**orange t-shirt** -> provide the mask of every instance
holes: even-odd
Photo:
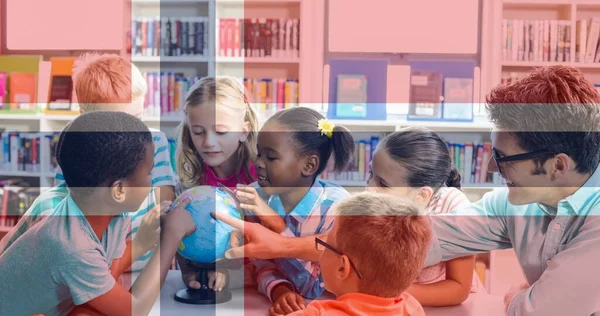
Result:
[[[287,315],[290,316],[315,316],[319,315],[334,316],[350,315],[351,316],[362,316],[373,315],[384,316],[388,315],[399,316],[424,316],[425,313],[420,303],[411,295],[405,292],[399,298],[383,298],[361,293],[351,293],[343,295],[336,300],[314,300],[303,310]]]

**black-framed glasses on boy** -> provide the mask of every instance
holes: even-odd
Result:
[[[315,237],[315,247],[318,251],[322,251],[326,249],[330,250],[331,251],[340,256],[343,256],[344,254],[318,237]],[[349,262],[352,268],[356,273],[360,280],[361,278],[362,280],[362,274],[358,271],[356,267],[350,258],[348,257]]]
[[[492,157],[494,160],[500,174],[505,175],[501,166],[501,163],[508,162],[521,161],[545,157],[551,157],[557,155],[557,153],[550,151],[546,149],[519,154],[507,156],[502,156],[496,148],[492,148]]]

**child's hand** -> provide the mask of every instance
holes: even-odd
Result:
[[[133,247],[139,248],[139,253],[143,254],[155,248],[159,241],[160,231],[160,220],[161,216],[167,213],[172,203],[171,201],[164,201],[159,205],[157,205],[145,214],[142,219],[139,229],[135,235],[133,242]]]
[[[210,271],[208,274],[208,287],[216,292],[218,291],[222,291],[223,288],[227,282],[228,276],[228,274],[227,269],[218,269],[215,271]]]
[[[285,222],[281,216],[268,206],[268,205],[258,194],[255,187],[238,185],[236,192],[236,195],[240,201],[240,208],[247,211],[251,212],[256,215],[264,226],[277,233],[281,233],[285,228]]]
[[[284,284],[275,287],[272,292],[273,304],[269,311],[271,316],[282,315],[286,315],[298,311],[305,309],[305,305],[304,298]]]
[[[164,218],[164,228],[166,233],[172,234],[176,234],[177,238],[181,239],[191,234],[195,231],[196,227],[194,221],[189,212],[185,209],[190,202],[190,198],[184,200],[174,209],[169,212]]]

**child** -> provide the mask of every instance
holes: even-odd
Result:
[[[452,167],[448,148],[445,142],[435,132],[422,128],[411,127],[403,129],[384,138],[378,146],[373,156],[370,169],[367,189],[410,198],[418,205],[425,208],[428,214],[432,215],[445,214],[457,208],[470,205],[469,201],[460,190],[460,176],[456,169]],[[470,293],[478,290],[480,282],[474,270],[475,264],[474,256],[456,259],[430,267],[425,268],[412,286],[407,289],[423,306],[446,306],[459,304],[466,300]]]
[[[233,77],[205,77],[192,86],[186,97],[184,108],[185,118],[179,129],[177,156],[177,171],[179,178],[176,191],[178,195],[189,188],[201,185],[217,186],[221,184],[235,190],[237,183],[250,184],[256,180],[256,172],[254,164],[256,157],[256,140],[258,128],[258,122],[256,114],[246,99],[242,84]],[[191,288],[199,288],[200,284],[197,280],[197,274],[187,266],[184,259],[178,255],[177,260],[181,269],[184,283]],[[219,291],[223,288],[227,280],[227,269],[217,269],[218,271],[209,273],[209,288]]]
[[[155,301],[181,239],[195,230],[193,219],[185,209],[185,203],[164,217],[159,247],[133,285],[131,294],[119,283],[111,272],[112,266],[119,266],[123,256],[127,253],[126,237],[130,230],[129,218],[124,213],[139,206],[151,191],[151,172],[154,165],[152,135],[142,121],[126,113],[98,111],[84,114],[73,120],[61,134],[57,148],[57,160],[63,172],[69,193],[49,214],[29,228],[9,247],[0,256],[0,266],[11,273],[0,273],[0,290],[3,302],[0,306],[0,315],[29,315],[33,314],[62,315],[74,312],[115,315],[136,314],[147,314]]]
[[[335,171],[344,170],[354,150],[354,140],[349,131],[343,127],[333,125],[317,112],[309,108],[298,107],[275,113],[265,124],[258,136],[258,156],[256,165],[258,176],[258,189],[253,186],[239,186],[236,192],[241,202],[241,208],[254,214],[263,225],[285,236],[296,237],[326,233],[331,227],[333,218],[327,216],[332,204],[349,196],[343,188],[317,178],[325,169],[332,153],[335,161],[334,167]],[[270,261],[264,260],[255,260],[259,291],[269,297],[279,312],[288,309],[296,310],[305,303],[303,297],[314,299],[320,296],[324,291],[319,264],[297,259],[287,258]]]
[[[427,216],[420,216],[418,206],[409,201],[389,195],[370,192],[361,192],[335,205],[336,219],[325,240],[316,237],[315,244],[322,253],[319,261],[322,271],[325,288],[336,296],[337,300],[314,300],[303,310],[290,314],[295,316],[306,315],[377,315],[384,316],[425,315],[424,310],[416,299],[406,290],[423,267],[431,236],[431,229]],[[289,310],[285,313],[277,312],[272,307],[270,315],[285,315]]]
[[[73,69],[74,87],[80,107],[80,112],[85,113],[99,110],[124,112],[135,116],[141,119],[143,115],[145,98],[147,91],[147,85],[145,79],[137,67],[123,57],[115,54],[85,54],[78,59]],[[174,190],[174,176],[170,161],[168,146],[168,140],[163,132],[151,128],[154,146],[154,165],[152,169],[152,190],[142,204],[132,215],[132,230],[131,237],[134,238],[145,215],[154,216],[151,211],[162,201],[173,201],[175,197]],[[134,243],[134,257],[140,257],[133,264],[131,271],[138,271],[144,267],[151,254],[150,252],[137,254],[139,247]],[[57,170],[54,186],[64,186],[64,178],[60,166]]]

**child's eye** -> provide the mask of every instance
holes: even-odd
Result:
[[[202,135],[205,133],[203,132],[193,132],[193,134],[197,136]]]
[[[228,133],[227,131],[217,131],[216,133],[219,135],[224,135]]]
[[[379,181],[381,187],[386,188],[388,188],[388,185],[382,181]]]
[[[273,161],[277,159],[278,158],[272,157],[267,156],[267,158],[269,161]]]

